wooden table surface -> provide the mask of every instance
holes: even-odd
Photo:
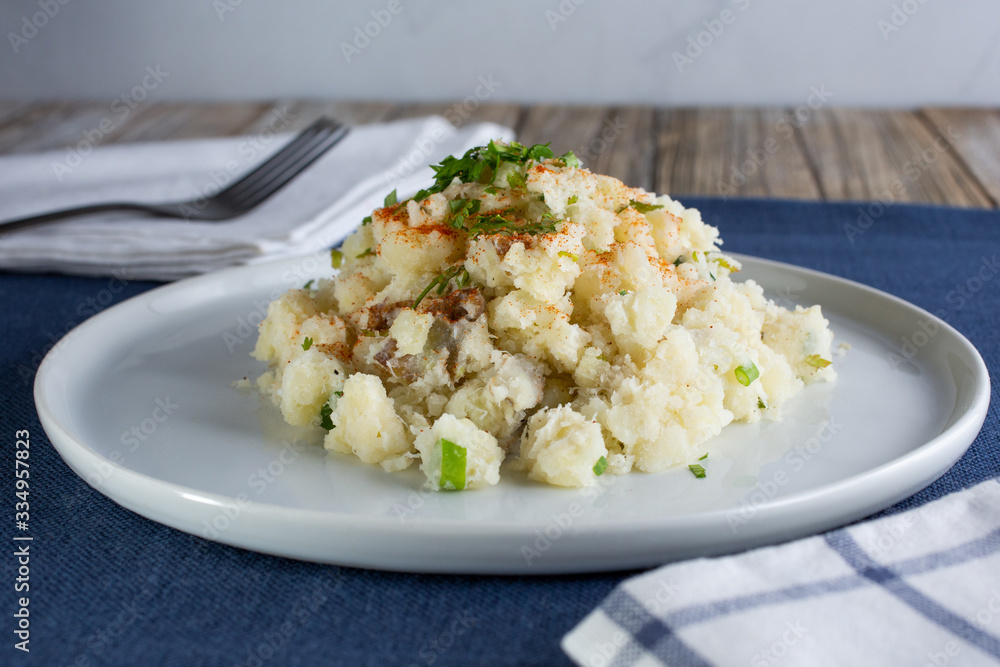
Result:
[[[322,113],[356,124],[438,113],[457,125],[487,120],[513,127],[523,143],[551,142],[556,153],[574,150],[592,170],[616,176],[631,185],[674,195],[745,196],[829,200],[874,200],[929,203],[995,209],[1000,201],[1000,109],[961,109],[878,110],[827,108],[697,108],[589,107],[463,103],[412,104],[280,100],[255,103],[136,103],[110,102],[39,103],[0,101],[0,154],[73,149],[80,145],[220,136],[259,133],[280,114],[283,126],[291,131],[304,127]]]

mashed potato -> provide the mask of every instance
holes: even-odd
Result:
[[[494,143],[438,164],[435,185],[400,203],[394,193],[333,254],[341,273],[309,289],[293,289],[271,304],[253,355],[271,366],[256,382],[291,424],[325,428],[325,447],[395,471],[417,462],[434,489],[467,489],[497,484],[505,457],[534,480],[566,487],[592,486],[600,474],[655,472],[698,459],[703,444],[731,422],[778,418],[783,404],[809,382],[833,379],[830,330],[818,306],[787,310],[766,299],[757,283],[731,281],[740,264],[719,251],[718,230],[704,223],[698,211],[580,167],[572,153],[556,159],[546,147]]]

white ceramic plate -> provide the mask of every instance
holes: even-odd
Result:
[[[686,467],[652,475],[604,476],[596,490],[570,490],[547,487],[512,476],[493,488],[463,493],[423,492],[417,469],[391,474],[296,439],[302,434],[282,425],[278,411],[251,392],[233,389],[231,382],[264,370],[249,354],[268,300],[322,272],[315,258],[227,270],[154,289],[87,320],[52,350],[38,371],[34,396],[43,427],[66,462],[100,492],[143,516],[187,532],[248,549],[308,560],[391,570],[462,573],[555,573],[646,567],[685,557],[728,552],[814,533],[863,517],[914,493],[945,472],[967,450],[983,423],[990,398],[986,365],[969,342],[950,326],[908,303],[856,283],[788,265],[745,257],[742,277],[756,279],[779,303],[821,304],[838,339],[852,347],[836,359],[838,382],[811,386],[791,405],[780,423],[735,424],[707,444],[706,479],[696,479]]]

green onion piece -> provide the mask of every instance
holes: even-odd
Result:
[[[371,215],[364,217],[361,224],[364,226],[372,223],[372,217]]]
[[[439,485],[442,490],[460,490],[465,489],[467,452],[466,448],[458,445],[442,437],[440,444],[442,456],[441,473]]]
[[[766,404],[765,404],[761,398],[758,398],[758,400],[757,404],[758,408],[763,410],[767,408]]]
[[[364,251],[356,256],[357,259],[363,258],[369,256],[373,256],[377,253],[370,247]]]
[[[313,339],[310,337],[305,337],[305,338],[302,344],[302,349],[305,351],[309,350],[313,343]]]
[[[708,452],[698,459],[699,461],[704,460],[708,458]]]
[[[644,214],[658,209],[662,209],[664,205],[654,204],[647,204],[643,202],[636,200],[630,200],[629,205],[630,206],[635,209],[639,212]]]
[[[574,254],[567,251],[560,251],[556,254],[561,257],[566,257],[574,262],[578,262],[578,255]]]
[[[816,368],[821,369],[831,365],[832,361],[822,358],[819,354],[815,354],[807,357],[805,361],[810,365]]]
[[[311,279],[305,283],[302,289],[308,290],[314,282],[314,279]]]
[[[759,377],[759,371],[755,365],[752,363],[748,366],[739,366],[734,371],[735,376],[739,383],[744,386],[748,386]]]
[[[580,164],[579,160],[571,150],[560,157],[567,167],[575,168],[579,168]]]
[[[493,186],[488,186],[484,188],[484,192],[485,192],[492,195],[496,195],[499,191]]]
[[[321,422],[320,424],[322,428],[328,431],[332,430],[335,426],[332,422],[331,417],[333,410],[331,407],[329,401],[321,407],[320,414]]]
[[[601,456],[598,460],[593,467],[593,471],[595,475],[599,476],[604,473],[608,465],[607,460],[605,456]]]
[[[384,202],[385,207],[393,206],[397,204],[397,190],[395,189],[385,197]]]
[[[738,272],[741,270],[735,266],[728,261],[723,257],[719,257],[712,260],[720,266],[727,269],[731,272]]]
[[[576,203],[580,200],[579,199],[577,195],[573,195],[567,199],[567,205],[571,205]]]
[[[519,172],[513,171],[508,173],[506,179],[511,189],[518,189],[526,186],[526,178]]]
[[[706,478],[706,472],[704,468],[699,464],[689,464],[689,468],[696,478]]]
[[[337,249],[331,249],[331,263],[333,268],[339,269],[341,265],[343,260],[343,256],[342,252]]]

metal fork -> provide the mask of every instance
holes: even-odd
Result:
[[[133,211],[161,217],[182,218],[186,220],[219,221],[230,219],[246,213],[264,201],[305,169],[341,140],[350,129],[326,117],[321,117],[275,154],[236,182],[212,196],[182,202],[158,204],[128,203],[106,203],[70,208],[8,221],[0,222],[0,233],[12,231],[70,217],[102,212]]]

